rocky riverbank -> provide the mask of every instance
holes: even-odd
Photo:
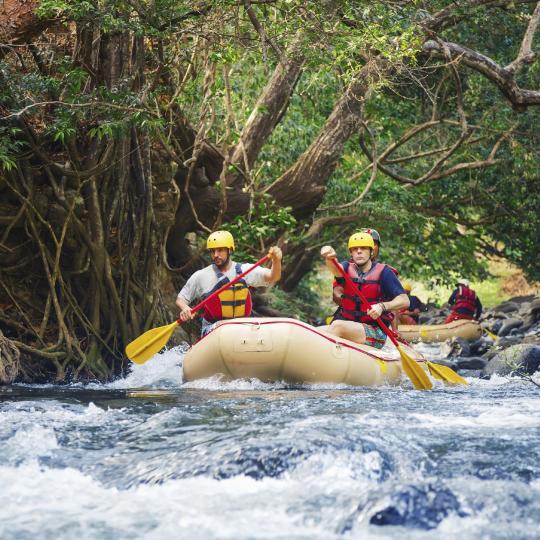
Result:
[[[439,361],[457,370],[462,374],[469,376],[489,377],[494,374],[505,375],[515,372],[525,375],[531,375],[540,369],[540,297],[532,295],[514,297],[492,308],[483,311],[480,321],[486,332],[481,338],[473,342],[468,342],[461,338],[454,338],[441,345],[441,354],[447,358]],[[442,324],[449,311],[447,307],[441,309],[428,304],[428,310],[420,316],[420,324]]]

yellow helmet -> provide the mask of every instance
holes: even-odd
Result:
[[[235,248],[233,235],[227,231],[216,231],[211,233],[207,240],[207,249],[229,248],[233,252]]]
[[[404,283],[403,281],[403,286],[404,290],[408,293],[410,293],[412,289],[412,285],[411,282],[407,281],[405,281]]]
[[[350,236],[348,243],[348,250],[357,247],[367,247],[373,249],[374,247],[374,242],[373,238],[370,234],[366,233],[355,233]]]

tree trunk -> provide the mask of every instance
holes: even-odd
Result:
[[[335,105],[334,109],[317,137],[296,163],[269,187],[265,190],[272,195],[280,206],[291,206],[297,219],[308,219],[319,206],[326,191],[327,182],[332,174],[341,155],[345,144],[351,136],[361,128],[363,104],[370,89],[391,71],[388,62],[381,57],[377,57],[364,66]]]

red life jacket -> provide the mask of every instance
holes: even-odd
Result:
[[[208,301],[203,308],[203,317],[209,322],[215,322],[221,320],[239,317],[249,317],[252,311],[252,300],[249,288],[245,279],[241,279],[233,285]],[[218,281],[214,287],[209,291],[202,295],[206,298],[231,280],[223,274],[214,263],[213,266]],[[240,275],[242,271],[240,263],[236,263],[235,266],[236,275]]]
[[[378,263],[380,264],[384,264],[397,276],[399,276],[399,273],[397,269],[385,263],[381,263],[381,262],[378,257],[377,258],[372,260],[372,264]]]
[[[373,263],[369,271],[360,277],[358,273],[357,266],[349,261],[345,261],[341,263],[344,269],[351,278],[357,288],[371,305],[389,299],[383,297],[380,281],[381,275],[386,265],[382,263]],[[340,306],[336,312],[335,318],[349,320],[377,326],[377,322],[367,314],[367,307],[360,299],[345,281],[345,278],[337,278],[335,283],[344,286],[344,292]],[[381,318],[386,325],[390,324],[394,317],[392,313],[389,312],[381,314]]]
[[[452,307],[452,311],[463,310],[466,312],[470,312],[471,315],[474,315],[476,308],[476,296],[475,292],[471,289],[463,285],[459,285],[457,294],[456,295],[455,302]]]

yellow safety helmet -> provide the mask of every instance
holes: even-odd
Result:
[[[216,231],[211,233],[207,240],[207,249],[212,249],[227,248],[233,252],[235,248],[233,235],[227,231]]]
[[[407,281],[406,280],[403,284],[403,286],[404,290],[408,293],[410,293],[412,289],[412,285],[411,282]]]
[[[356,247],[367,247],[373,249],[375,244],[373,238],[370,234],[366,233],[355,233],[350,236],[348,243],[348,248],[349,250]]]

